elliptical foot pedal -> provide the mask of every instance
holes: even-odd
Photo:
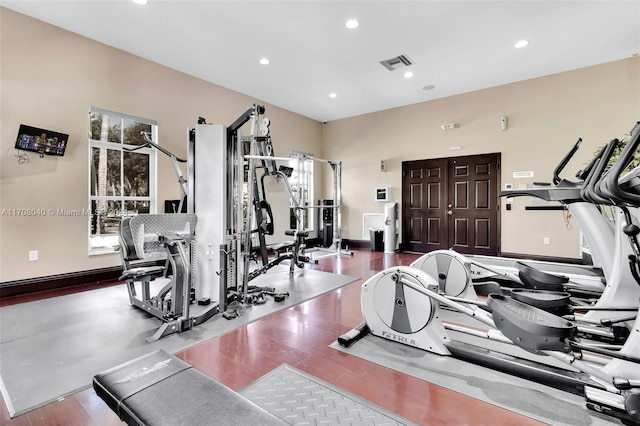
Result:
[[[520,281],[521,280],[526,288],[538,290],[563,291],[563,285],[569,283],[569,278],[565,276],[551,274],[537,269],[521,262],[516,262],[516,267],[518,268]]]
[[[546,290],[518,289],[512,289],[510,293],[511,297],[516,300],[549,312],[556,313],[560,312],[564,308],[568,308],[570,304],[570,300],[571,294],[567,292],[563,292]]]
[[[478,296],[487,296],[490,294],[503,294],[503,291],[498,283],[494,281],[485,281],[481,282],[473,282],[473,288]]]
[[[574,323],[563,318],[552,314],[543,310],[503,295],[493,294],[488,296],[487,304],[492,310],[495,325],[502,333],[520,347],[534,353],[546,350],[564,350],[566,346],[565,340],[574,337],[577,328]]]

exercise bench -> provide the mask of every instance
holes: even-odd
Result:
[[[224,385],[207,376],[184,361],[162,350],[157,350],[98,374],[93,377],[93,387],[97,395],[129,426],[178,426],[221,425],[236,426],[259,425],[264,426],[289,424],[273,414],[265,410]]]

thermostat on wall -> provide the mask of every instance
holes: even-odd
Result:
[[[390,201],[390,188],[388,187],[379,187],[381,188],[376,188],[375,193],[375,200],[378,201],[383,201],[385,202]]]

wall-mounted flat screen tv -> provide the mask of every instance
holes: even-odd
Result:
[[[15,146],[18,149],[49,155],[63,156],[65,152],[69,136],[70,135],[21,124],[19,130]]]

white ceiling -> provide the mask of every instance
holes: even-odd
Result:
[[[96,1],[16,1],[0,0],[0,5],[183,72],[320,121],[328,121],[430,100],[630,57],[640,53],[640,0],[587,1],[577,0],[554,1],[494,0],[456,1],[363,1],[203,1],[149,0],[145,7],[126,0]],[[386,70],[379,62],[402,54],[408,56],[415,64],[393,71]],[[348,18],[357,18],[361,25],[355,30],[348,30],[344,24]],[[525,49],[514,49],[513,44],[520,39],[531,40]],[[406,80],[402,74],[407,70],[413,71],[414,77]],[[266,66],[257,61],[266,56],[272,62]],[[426,85],[436,85],[433,90],[422,90]]]

